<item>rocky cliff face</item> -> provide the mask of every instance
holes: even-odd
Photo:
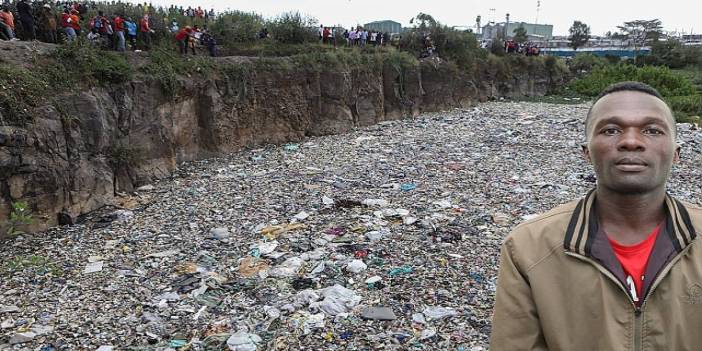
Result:
[[[164,94],[158,82],[146,77],[136,78],[124,86],[96,87],[72,93],[64,98],[60,110],[49,104],[35,108],[32,124],[22,127],[0,126],[0,219],[8,219],[13,202],[22,201],[28,203],[35,219],[29,230],[36,230],[57,224],[58,213],[65,212],[75,217],[114,202],[116,192],[132,192],[135,187],[169,176],[179,162],[201,159],[255,145],[298,141],[308,136],[338,133],[388,120],[413,117],[422,112],[468,106],[491,97],[545,94],[550,80],[545,72],[519,74],[509,81],[498,81],[491,77],[469,77],[441,61],[433,59],[403,73],[389,65],[375,72],[347,70],[305,71],[265,69],[238,79],[223,75],[205,78],[182,78],[182,91],[174,98]],[[8,228],[6,222],[0,225],[0,234]]]

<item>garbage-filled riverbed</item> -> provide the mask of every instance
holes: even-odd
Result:
[[[173,177],[140,188],[135,194],[124,194],[119,204],[88,215],[78,224],[15,237],[4,242],[0,251],[0,350],[270,350],[488,350],[500,243],[517,223],[583,195],[596,184],[593,170],[581,156],[580,145],[584,140],[583,121],[588,105],[489,102],[472,108],[425,114],[415,119],[386,122],[346,134],[312,138],[297,143],[248,149],[225,157],[180,165]],[[687,124],[679,124],[682,162],[674,167],[670,188],[673,195],[688,201],[700,203],[702,133]]]

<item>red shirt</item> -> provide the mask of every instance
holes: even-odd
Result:
[[[143,18],[140,21],[140,31],[143,32],[149,32],[150,30],[149,22],[147,19]]]
[[[182,29],[176,34],[175,39],[179,41],[183,40],[189,36],[190,32],[190,31],[186,29]]]
[[[608,238],[616,256],[620,263],[627,277],[628,284],[631,278],[635,286],[636,292],[636,297],[635,301],[638,307],[643,299],[642,295],[643,283],[648,260],[660,230],[661,223],[641,242],[633,245],[623,245],[610,238]]]
[[[113,22],[114,24],[114,30],[115,32],[124,30],[124,21],[121,17],[117,16],[119,17],[114,18]]]

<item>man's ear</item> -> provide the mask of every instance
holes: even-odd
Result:
[[[677,144],[676,142],[676,146],[673,159],[673,163],[676,164],[680,162],[680,154],[681,148],[680,144]]]
[[[590,163],[592,163],[592,162],[589,151],[589,145],[587,142],[583,142],[585,143],[581,144],[581,149],[583,157]]]

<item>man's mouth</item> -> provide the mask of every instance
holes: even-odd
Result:
[[[622,158],[615,163],[617,169],[621,171],[628,172],[636,172],[641,171],[647,167],[647,163],[639,158]]]

